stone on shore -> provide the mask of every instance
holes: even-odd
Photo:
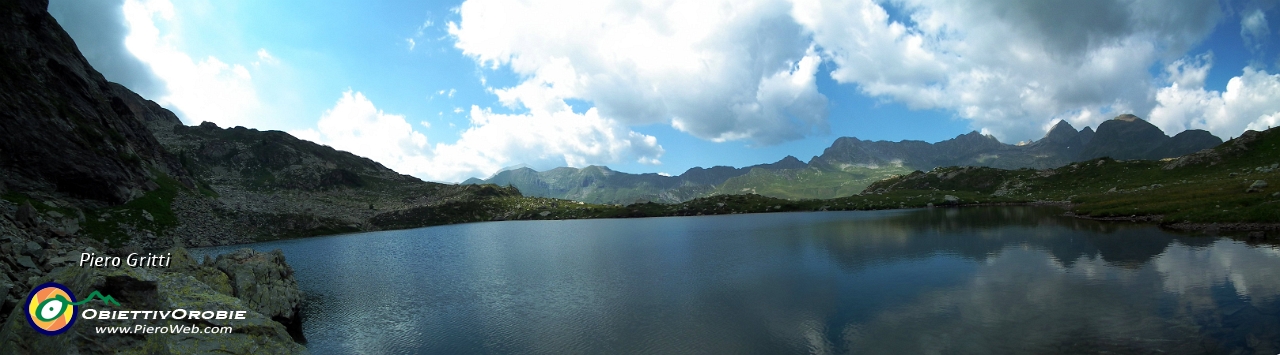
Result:
[[[228,254],[218,256],[212,266],[225,273],[228,278],[233,295],[245,301],[249,307],[285,325],[297,340],[302,341],[300,312],[301,296],[292,268],[286,262],[283,254],[279,249],[265,254],[247,248],[243,248]]]

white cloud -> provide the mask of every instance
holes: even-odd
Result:
[[[1269,74],[1263,70],[1246,67],[1241,75],[1231,78],[1222,92],[1207,90],[1198,86],[1184,86],[1175,81],[1168,87],[1159,89],[1156,94],[1157,107],[1152,110],[1151,119],[1153,123],[1165,130],[1204,129],[1224,138],[1237,136],[1246,129],[1263,130],[1280,125],[1280,92],[1280,74]],[[1194,70],[1207,70],[1208,62],[1201,67]]]
[[[431,174],[444,181],[472,176],[486,176],[505,166],[521,163],[544,168],[559,166],[583,167],[587,165],[628,160],[649,164],[660,164],[659,157],[665,152],[654,137],[630,131],[616,121],[601,117],[593,107],[581,115],[566,109],[526,114],[499,114],[472,105],[470,112],[471,125],[455,144],[436,144],[434,151],[436,155],[434,166],[440,173]]]
[[[461,133],[459,140],[451,144],[438,143],[430,147],[424,134],[414,129],[404,116],[382,112],[361,93],[348,90],[321,118],[316,128],[290,132],[295,136],[327,145],[375,160],[396,171],[433,181],[458,182],[470,177],[487,176],[503,167],[522,163],[545,168],[566,165],[575,167],[628,160],[656,165],[663,151],[656,138],[631,131],[615,121],[601,117],[594,108],[580,115],[566,109],[520,114],[499,114],[473,106],[469,113],[471,126]],[[420,122],[425,129],[430,127],[426,122]]]
[[[388,114],[378,109],[361,93],[347,90],[333,107],[325,112],[317,123],[318,128],[289,132],[300,138],[324,144],[371,159],[401,173],[415,172],[429,164],[429,157],[425,151],[428,143],[425,135],[416,131],[401,115]]]
[[[1153,77],[1147,69],[1177,60],[1206,37],[1223,16],[1217,0],[1195,0],[1172,7],[1160,0],[1023,1],[1019,0],[909,0],[881,1],[771,0],[631,3],[626,1],[548,1],[468,0],[459,7],[460,21],[445,24],[457,47],[487,68],[508,68],[522,78],[515,86],[493,89],[505,107],[534,110],[560,107],[567,98],[590,102],[602,115],[627,125],[667,124],[701,138],[716,141],[743,140],[768,145],[826,130],[826,97],[817,91],[814,78],[822,61],[835,65],[831,77],[871,96],[905,103],[911,108],[948,110],[1006,142],[1040,138],[1047,124],[1063,118],[1078,126],[1095,125],[1122,112],[1147,116],[1157,104],[1155,93],[1166,82]],[[1201,73],[1188,72],[1177,80],[1203,81]],[[889,5],[904,17],[890,18]],[[1247,18],[1246,27],[1260,28]]]
[[[1213,56],[1211,52],[1208,52],[1194,57],[1179,59],[1166,66],[1165,70],[1168,82],[1187,88],[1202,88],[1213,63]]]
[[[868,0],[838,2],[795,0],[794,15],[821,49],[823,57],[837,65],[831,76],[839,82],[857,85],[865,94],[901,101],[914,108],[950,109],[976,126],[1006,141],[1040,138],[1046,123],[1065,118],[1076,124],[1095,124],[1120,112],[1146,113],[1153,105],[1152,80],[1145,69],[1158,62],[1175,58],[1207,35],[1220,16],[1217,2],[1206,0],[1174,7],[1155,0],[1131,1],[1090,0],[1085,2],[906,0],[894,2],[909,18],[892,20],[880,2]]]
[[[248,125],[261,115],[263,107],[259,100],[249,71],[244,65],[226,63],[212,56],[199,60],[194,59],[173,45],[178,39],[171,34],[163,35],[157,26],[157,20],[173,26],[174,10],[172,4],[165,0],[155,0],[145,1],[129,0],[124,3],[123,10],[130,32],[125,41],[128,50],[151,69],[166,85],[168,94],[155,100],[175,112],[188,124],[196,124],[206,120],[225,127],[243,125]],[[259,50],[259,61],[276,61],[264,50]]]
[[[414,39],[412,38],[406,38],[405,40],[408,46],[408,48],[411,52],[416,47],[416,43]]]
[[[664,123],[701,138],[719,141],[742,139],[761,144],[771,144],[802,137],[809,132],[826,130],[826,98],[817,91],[813,78],[820,60],[798,24],[787,14],[791,4],[784,0],[663,2],[595,1],[563,1],[524,2],[497,0],[469,0],[458,9],[462,21],[446,25],[462,52],[490,68],[508,67],[524,79],[519,85],[495,90],[504,106],[528,108],[531,112],[553,111],[565,106],[566,98],[592,102],[601,116],[628,125]]]
[[[1262,50],[1270,35],[1270,30],[1263,9],[1254,9],[1244,14],[1241,19],[1241,35],[1247,47],[1253,51],[1258,51]]]
[[[260,48],[256,53],[259,60],[253,63],[256,67],[263,63],[273,65],[279,64],[281,62],[272,55],[264,48]]]

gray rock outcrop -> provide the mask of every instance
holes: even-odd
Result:
[[[302,340],[300,313],[301,297],[292,269],[285,261],[285,257],[280,250],[264,253],[245,248],[231,253],[218,256],[212,266],[227,275],[232,295],[245,301],[249,307],[285,325],[298,340]]]

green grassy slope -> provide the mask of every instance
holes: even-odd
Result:
[[[1149,217],[1166,223],[1189,222],[1195,223],[1230,222],[1280,223],[1280,163],[1280,130],[1272,129],[1265,132],[1251,132],[1212,149],[1180,158],[1161,161],[1120,161],[1104,158],[1072,164],[1055,169],[1037,170],[1005,170],[978,168],[942,168],[927,173],[921,172],[878,182],[867,188],[872,192],[891,192],[896,194],[953,190],[1004,201],[1070,201],[1074,213],[1095,217]],[[1250,191],[1250,187],[1260,179],[1269,186]]]
[[[834,198],[858,194],[873,182],[891,177],[911,173],[910,169],[894,166],[876,168],[853,167],[842,170],[823,170],[816,168],[790,169],[775,170],[755,169],[745,175],[728,179],[725,183],[718,186],[711,194],[742,194],[753,193],[765,196],[793,200]]]

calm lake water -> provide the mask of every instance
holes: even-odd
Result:
[[[1063,217],[1057,208],[994,207],[860,212],[825,212],[602,220],[492,222],[314,238],[248,245],[257,250],[283,249],[305,295],[304,331],[313,354],[517,353],[522,354],[705,354],[866,353],[870,354],[989,353],[1280,353],[1280,248],[1219,238],[1172,235],[1149,225],[1098,222]],[[205,248],[195,253],[222,253],[233,248]]]

